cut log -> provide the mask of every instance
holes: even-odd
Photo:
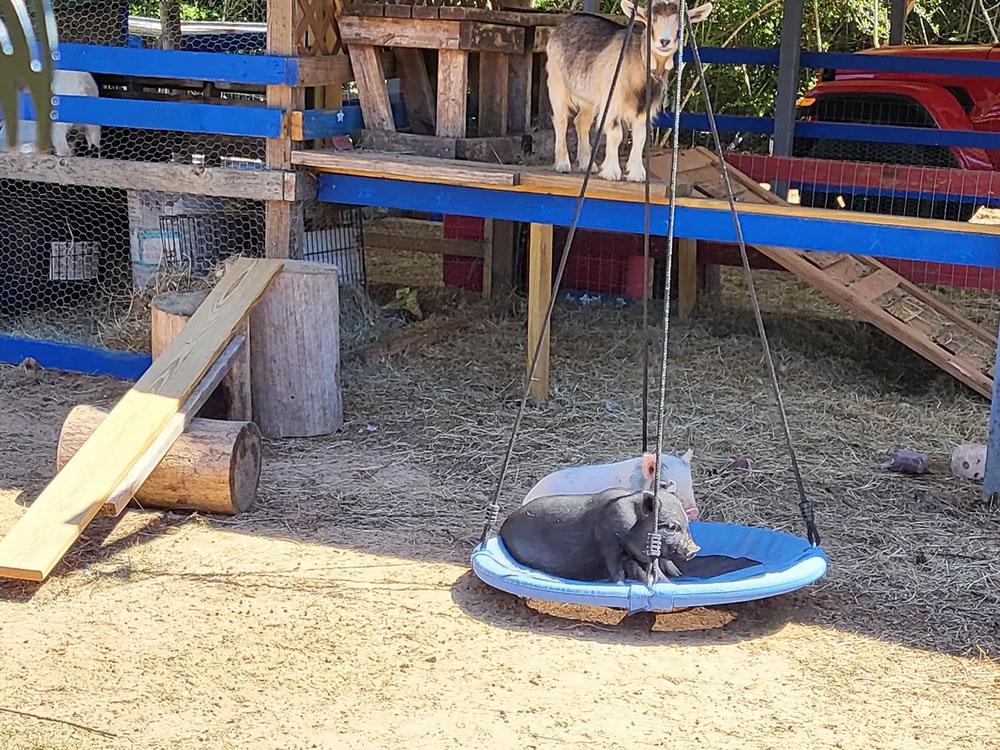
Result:
[[[338,273],[332,265],[298,261],[288,262],[267,293],[250,315],[251,344],[250,367],[254,420],[265,437],[311,437],[335,432],[343,423],[340,377]]]
[[[133,496],[140,506],[199,511],[229,515],[235,515],[249,508],[255,499],[261,468],[261,433],[253,422],[194,419]],[[107,410],[88,405],[78,405],[72,409],[63,423],[57,450],[57,470],[61,470],[100,424],[108,414]]]
[[[245,337],[248,343],[240,354],[235,357],[225,378],[197,415],[202,418],[249,421],[253,418],[250,379],[250,354],[248,325],[245,320],[235,333]],[[159,356],[184,326],[207,296],[207,291],[170,292],[157,295],[151,302],[151,354],[154,359]]]

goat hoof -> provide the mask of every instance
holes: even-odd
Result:
[[[569,161],[564,161],[556,162],[554,166],[556,172],[563,173],[567,173],[571,172],[571,165]]]
[[[600,171],[598,175],[600,178],[609,181],[621,181],[622,175],[620,168],[612,169],[605,168]]]
[[[644,169],[640,168],[641,169],[628,170],[626,173],[626,180],[632,182],[642,182],[645,180],[646,174]]]

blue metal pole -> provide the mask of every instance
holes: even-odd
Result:
[[[988,434],[986,464],[983,487],[983,494],[988,502],[1000,493],[1000,329],[998,329],[998,346],[994,371],[994,381]]]

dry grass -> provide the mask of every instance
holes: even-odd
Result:
[[[4,652],[0,706],[56,720],[0,713],[0,734],[10,747],[78,747],[82,741],[109,747],[470,747],[544,747],[575,743],[613,748],[692,742],[709,748],[996,748],[1000,517],[981,503],[978,485],[950,477],[946,459],[953,443],[984,438],[987,403],[882,335],[849,320],[784,275],[761,273],[760,286],[792,424],[832,567],[822,581],[797,593],[757,603],[640,618],[568,607],[530,606],[479,583],[466,567],[518,401],[525,350],[523,317],[495,318],[472,297],[420,292],[429,320],[481,311],[481,322],[409,356],[344,367],[346,427],[329,438],[267,442],[259,503],[237,519],[129,511],[118,524],[96,521],[42,588],[0,584],[0,607],[10,648]],[[724,303],[672,328],[667,446],[679,451],[693,440],[698,501],[709,518],[802,531],[750,313],[738,285],[728,273]],[[567,464],[616,459],[639,452],[640,385],[638,311],[559,304],[554,325],[552,399],[528,413],[504,502],[509,509],[541,475]],[[15,520],[23,503],[48,480],[59,423],[74,402],[110,403],[124,384],[0,367],[0,408],[9,445],[0,456],[0,533]],[[920,478],[883,473],[877,465],[899,446],[929,451],[934,473]],[[725,470],[735,455],[749,459],[750,472]],[[686,717],[664,727],[663,710]]]
[[[997,625],[1000,519],[982,504],[978,486],[950,476],[947,463],[954,444],[984,439],[988,412],[985,401],[869,326],[850,321],[784,274],[760,273],[760,287],[794,436],[833,567],[815,595],[823,623],[877,631],[878,635],[905,641],[915,629],[923,646],[966,654],[1000,653]],[[481,324],[414,357],[389,361],[376,369],[348,366],[346,403],[352,416],[345,435],[332,440],[292,441],[273,446],[276,461],[293,461],[310,483],[319,477],[310,467],[343,452],[346,442],[359,449],[392,446],[400,468],[377,461],[351,467],[358,456],[349,451],[339,469],[333,509],[301,501],[301,487],[290,481],[266,489],[264,502],[293,530],[332,526],[351,529],[337,539],[393,529],[406,535],[409,549],[433,555],[449,547],[448,559],[463,560],[478,529],[484,500],[492,491],[521,388],[519,364],[525,358],[522,324],[485,318]],[[683,451],[689,434],[696,452],[696,490],[710,519],[801,531],[794,489],[751,317],[736,274],[728,274],[724,305],[672,330],[666,436],[667,449]],[[640,451],[639,311],[559,306],[554,329],[552,399],[527,413],[504,496],[508,509],[540,476],[561,466],[618,459]],[[932,455],[932,473],[919,479],[881,472],[878,464],[897,447],[921,450]],[[750,472],[725,471],[733,456],[749,459]],[[402,467],[421,466],[417,485]]]

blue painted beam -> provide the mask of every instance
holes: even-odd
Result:
[[[933,128],[924,128],[825,122],[799,121],[795,123],[795,136],[800,137],[810,137],[828,140],[838,140],[960,147],[991,149],[1000,149],[1000,133],[975,131],[941,130]],[[719,131],[769,134],[773,132],[774,118],[716,115]],[[696,113],[683,113],[681,119],[682,126],[687,129],[705,132],[709,130],[707,115]],[[669,113],[662,113],[653,120],[656,127],[668,127],[671,121]]]
[[[338,110],[305,110],[302,114],[302,120],[303,140],[313,140],[338,135],[344,135],[352,133],[364,127],[360,105],[347,105]],[[391,105],[395,123],[398,129],[406,126],[406,113],[402,101],[393,101]]]
[[[57,64],[60,69],[119,75],[143,77],[188,79],[248,84],[294,85],[298,80],[298,60],[292,57],[269,55],[253,55],[115,47],[101,45],[62,43],[59,47],[60,58]]]
[[[266,138],[279,136],[282,131],[283,111],[275,108],[243,106],[77,96],[54,96],[53,120],[60,122],[172,131]],[[23,119],[34,120],[34,112],[28,97],[22,95],[20,100]]]
[[[852,222],[846,212],[835,218],[797,215],[794,208],[786,214],[740,212],[743,229],[747,244],[765,244],[796,249],[863,254],[880,257],[1000,268],[1000,237],[996,234],[882,224]],[[381,207],[565,226],[571,224],[576,198],[485,188],[434,184],[327,173],[319,176],[319,200],[344,204]],[[579,226],[588,229],[641,234],[643,227],[643,203],[589,199],[584,203]],[[728,209],[679,205],[677,209],[677,236],[729,243],[736,242]],[[654,205],[650,207],[653,235],[666,235],[668,206]]]
[[[42,368],[95,376],[109,376],[125,380],[137,380],[151,364],[151,357],[147,355],[57,342],[32,339],[0,334],[0,363],[18,365],[26,358],[33,358]]]

